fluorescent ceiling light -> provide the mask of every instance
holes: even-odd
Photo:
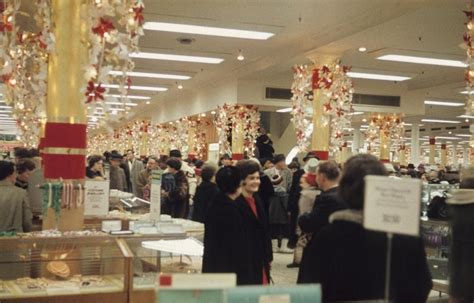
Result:
[[[10,110],[0,110],[0,113],[10,113],[11,115],[12,111]]]
[[[423,119],[420,121],[424,122],[439,123],[454,124],[458,124],[462,123],[460,121],[446,120],[430,119]]]
[[[436,136],[436,139],[440,139],[451,140],[461,140],[461,138],[454,137]]]
[[[285,113],[293,111],[292,110],[292,108],[290,107],[288,108],[279,109],[275,112],[281,113]]]
[[[0,108],[5,109],[10,109],[13,107],[9,106],[5,106],[1,105]]]
[[[354,112],[347,114],[351,116],[364,114],[364,112]]]
[[[265,32],[244,30],[225,28],[192,25],[160,22],[145,22],[144,29],[150,30],[190,34],[203,35],[237,38],[249,39],[262,40],[266,40],[273,36],[273,33]]]
[[[458,107],[466,105],[463,103],[455,102],[443,101],[425,100],[424,103],[426,105],[437,105],[441,106]]]
[[[135,72],[127,72],[126,75],[128,76],[135,77],[154,78],[163,79],[184,80],[188,80],[192,77],[184,75],[167,74],[161,73],[155,73]],[[124,72],[120,71],[110,71],[109,74],[112,75],[122,76]]]
[[[105,102],[106,104],[113,105],[123,105],[123,103],[119,102]],[[135,103],[125,103],[126,106],[136,106],[139,104]]]
[[[457,134],[454,136],[463,137],[471,137],[471,135],[467,134]]]
[[[443,66],[460,67],[467,67],[467,64],[461,61],[457,60],[440,59],[425,57],[412,56],[402,55],[389,54],[387,55],[383,55],[376,58],[380,60],[391,61],[420,64],[435,65]]]
[[[140,100],[147,100],[151,99],[151,97],[143,96],[139,96],[129,95],[125,96],[124,94],[123,98],[133,99]],[[109,97],[122,98],[122,95],[116,94],[106,94],[105,97]]]
[[[131,53],[129,57],[136,58],[148,59],[163,60],[174,61],[187,62],[202,63],[215,64],[219,64],[225,60],[221,58],[203,57],[197,56],[179,55],[169,54],[157,53],[153,53],[139,52],[137,53]]]
[[[460,92],[462,94],[474,94],[474,89],[473,91],[469,91],[465,90]]]
[[[141,86],[133,86],[133,85],[129,87],[132,90],[136,90],[155,91],[167,91],[168,89],[169,88],[163,87],[159,87]],[[120,85],[116,84],[103,84],[102,87],[109,88],[120,88]]]
[[[359,127],[364,128],[369,128],[369,125],[362,125]]]
[[[400,76],[392,75],[376,74],[372,73],[352,72],[348,72],[347,75],[352,78],[356,78],[367,79],[375,80],[396,81],[403,81],[411,79],[411,77]]]
[[[458,118],[473,119],[474,119],[474,116],[468,115],[464,115],[466,114],[458,116],[457,115]]]

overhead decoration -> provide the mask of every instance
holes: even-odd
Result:
[[[54,36],[51,31],[50,0],[36,0],[37,9],[32,17],[20,11],[21,2],[17,0],[7,0],[2,2],[0,26],[0,63],[2,67],[0,74],[5,87],[4,91],[6,104],[12,108],[12,113],[21,132],[19,139],[29,147],[38,145],[41,126],[45,121],[45,103],[47,92],[47,70],[48,56],[54,49]],[[17,17],[20,13],[23,18],[28,18],[29,22],[34,23],[39,30],[35,32],[21,31],[17,25]]]
[[[467,18],[466,23],[466,30],[463,37],[466,48],[467,59],[466,63],[467,63],[465,74],[466,89],[468,93],[466,101],[466,115],[474,115],[474,95],[471,93],[474,93],[473,89],[474,83],[474,64],[473,60],[474,52],[473,44],[474,40],[473,35],[474,31],[474,27],[473,12],[471,8],[469,11],[464,11]]]
[[[39,140],[41,125],[46,122],[45,105],[47,94],[47,81],[48,59],[49,54],[55,51],[55,39],[52,32],[51,13],[51,0],[34,0],[36,6],[35,13],[31,16],[21,10],[21,0],[3,0],[0,5],[0,63],[1,67],[0,76],[5,86],[5,99],[7,104],[12,107],[12,112],[21,131],[21,139],[27,146],[37,146]],[[101,110],[103,119],[108,117],[107,110],[109,105],[103,104],[101,108],[94,106],[97,102],[105,99],[109,84],[118,85],[122,103],[122,112],[126,113],[128,100],[126,96],[131,79],[125,75],[135,67],[128,54],[138,51],[138,38],[143,35],[143,0],[108,1],[104,0],[89,0],[89,12],[86,17],[90,25],[89,32],[89,61],[84,68],[85,72],[84,91],[84,103],[94,105],[89,108],[90,115]],[[16,20],[19,15],[23,18],[33,19],[29,22],[36,25],[37,31],[32,32],[20,30]],[[115,78],[108,74],[113,70],[121,71],[123,76]]]
[[[312,105],[313,99],[313,90],[321,90],[321,96],[325,98],[323,115],[330,126],[330,148],[333,153],[338,151],[344,143],[344,131],[349,128],[351,124],[351,120],[353,88],[352,81],[347,75],[350,67],[335,64],[333,65],[324,65],[311,69],[305,65],[297,65],[293,67],[294,75],[294,81],[292,85],[292,91],[293,95],[292,100],[293,104],[292,111],[293,116],[292,120],[295,126],[297,141],[300,151],[307,151],[309,147],[311,133],[308,129],[311,124],[313,113]]]
[[[253,105],[247,105],[231,104],[233,105],[224,104],[223,106],[219,106],[215,118],[214,122],[216,126],[220,145],[221,146],[220,153],[232,154],[231,145],[228,139],[233,130],[237,131],[242,128],[244,142],[243,141],[244,151],[249,156],[253,156],[255,151],[256,141],[259,134],[260,122],[260,114],[257,107]],[[243,127],[238,129],[237,125],[241,125]]]
[[[373,115],[370,119],[369,126],[365,134],[366,140],[369,144],[373,145],[376,141],[380,139],[380,132],[383,132],[391,141],[391,145],[393,148],[397,148],[403,144],[404,136],[404,124],[401,115],[396,114],[388,115],[380,115]]]

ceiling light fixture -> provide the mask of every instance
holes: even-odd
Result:
[[[411,77],[392,75],[376,74],[372,73],[352,72],[348,72],[347,75],[352,78],[368,79],[373,80],[395,81],[403,81],[411,79]]]
[[[390,54],[385,55],[376,58],[379,60],[390,61],[410,63],[420,64],[435,65],[443,66],[458,67],[465,67],[468,65],[463,62],[458,60],[439,59],[435,58],[424,57],[412,56],[402,55]]]
[[[183,85],[180,84],[176,87],[181,90],[182,88],[183,90]]]
[[[356,111],[357,112],[353,112],[346,115],[354,116],[356,115],[360,115],[364,114],[364,112],[360,112]]]
[[[140,100],[147,100],[151,99],[151,97],[143,96],[125,95],[124,94],[123,98],[127,98],[131,100],[133,99]],[[122,95],[116,94],[106,94],[105,97],[109,97],[122,98]]]
[[[190,76],[182,75],[170,74],[160,73],[156,73],[136,72],[127,72],[126,75],[132,77],[156,78],[161,79],[185,80],[189,80],[191,78]],[[110,71],[109,74],[111,75],[122,76],[124,72],[120,71]]]
[[[240,48],[239,51],[237,58],[238,61],[242,61],[246,58],[243,56],[242,50]]]
[[[460,121],[448,120],[429,119],[423,119],[420,121],[424,122],[433,123],[437,123],[454,124],[458,124],[462,123]]]
[[[365,47],[359,47],[358,50],[360,52],[366,52],[367,50],[367,48]]]
[[[292,110],[292,109],[290,106],[289,108],[285,108],[276,110],[276,112],[280,113],[284,113],[291,112]]]
[[[123,105],[124,103],[118,102],[105,102],[106,104],[111,105]],[[125,103],[126,107],[127,106],[136,106],[139,104],[135,103]]]
[[[146,104],[149,105],[150,103],[150,101],[146,101]]]
[[[169,88],[163,87],[159,87],[141,86],[133,86],[133,85],[129,87],[132,90],[136,90],[155,91],[167,91],[168,89]],[[116,84],[102,84],[102,87],[109,88],[120,88],[120,85]],[[127,87],[126,85],[125,87]]]
[[[452,140],[460,140],[462,139],[457,137],[441,136],[436,136],[436,139]]]
[[[157,53],[137,52],[139,53],[131,53],[129,57],[135,58],[150,59],[159,60],[174,61],[187,62],[200,63],[215,64],[219,64],[225,60],[221,58],[205,57],[196,56],[182,55],[169,54]]]
[[[252,31],[246,30],[235,29],[215,27],[203,26],[184,24],[171,23],[159,22],[145,22],[143,28],[147,30],[163,31],[168,32],[183,33],[201,35],[217,36],[221,37],[240,38],[245,39],[266,40],[275,35],[269,32]]]
[[[425,105],[435,105],[442,106],[457,107],[464,106],[464,103],[454,102],[444,101],[426,100],[424,102]]]
[[[462,94],[474,94],[474,89],[473,91],[469,91],[465,90],[460,92]]]
[[[474,116],[470,115],[469,115],[464,114],[456,117],[460,118],[473,119],[474,119]]]
[[[206,117],[206,113],[203,113],[199,116],[203,117]]]
[[[467,134],[457,134],[454,136],[463,137],[471,137],[471,135]]]
[[[215,111],[211,111],[211,114],[214,115],[217,113]]]

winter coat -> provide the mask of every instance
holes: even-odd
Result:
[[[288,193],[281,191],[275,191],[273,195],[270,197],[269,216],[269,224],[289,224],[288,207]]]
[[[236,201],[231,200],[228,196],[222,193],[218,193],[208,210],[205,220],[204,249],[202,268],[202,273],[235,273],[237,276],[237,285],[253,284],[250,278],[250,259],[247,239],[245,233],[241,211],[238,206]],[[197,192],[199,192],[199,186]]]
[[[128,164],[123,162],[120,164],[120,168],[122,168],[124,172],[125,176],[125,181],[126,179],[124,190],[122,191],[131,192],[132,192],[132,185],[130,177],[130,170]]]
[[[140,173],[137,179],[135,187],[136,197],[142,198],[143,200],[144,196],[144,187],[151,182],[148,181],[151,175],[151,170],[145,169],[143,169]]]
[[[0,181],[0,232],[14,231],[17,232],[27,232],[31,231],[32,225],[32,215],[29,204],[27,193],[24,189],[19,188],[4,179],[3,181]]]
[[[192,220],[199,222],[204,223],[205,218],[208,210],[212,202],[219,192],[219,190],[216,184],[208,181],[204,181],[196,188],[196,193],[194,197],[194,207],[192,216]]]
[[[258,195],[254,195],[258,217],[256,217],[247,202],[244,196],[240,195],[236,200],[238,206],[242,216],[242,225],[244,229],[244,233],[246,240],[246,248],[249,253],[250,276],[246,284],[262,284],[263,278],[263,268],[265,271],[268,279],[270,279],[270,264],[273,259],[271,240],[269,230],[268,220]]]
[[[121,167],[117,167],[111,166],[110,169],[110,177],[109,175],[110,181],[110,189],[115,189],[121,191],[126,191],[127,189],[127,185],[126,176],[123,169]]]
[[[450,222],[452,237],[449,262],[450,270],[450,294],[455,297],[474,297],[474,219],[474,189],[457,189],[450,192],[452,197],[447,200],[449,213],[451,218]]]
[[[132,191],[135,196],[139,197],[143,196],[143,192],[139,193],[138,194],[137,186],[138,180],[141,173],[144,169],[144,165],[142,161],[138,159],[135,159],[131,162],[127,161],[128,166],[130,171],[130,182],[132,187]]]
[[[321,283],[323,296],[323,302],[344,301],[355,301],[383,299],[384,295],[387,241],[387,237],[385,233],[366,230],[362,225],[362,211],[342,210],[331,215],[330,223],[315,235],[305,251],[298,278],[298,283]],[[424,248],[421,238],[405,236],[393,235],[390,287],[390,299],[396,303],[418,303],[425,302],[432,286],[431,278],[427,264]]]
[[[172,218],[186,218],[189,210],[189,187],[187,179],[183,171],[179,170],[174,176],[175,180],[175,188],[169,194],[169,198],[171,214]]]
[[[274,189],[270,179],[266,174],[262,173],[260,175],[260,184],[258,194],[261,200],[268,219],[269,213],[270,202],[270,198],[274,193]]]

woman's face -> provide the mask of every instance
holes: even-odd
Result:
[[[102,169],[103,162],[102,160],[97,162],[96,162],[92,168],[93,170],[98,171]]]
[[[258,171],[254,173],[247,176],[244,181],[243,184],[243,188],[246,192],[253,193],[257,192],[259,188],[260,182],[260,175]]]

